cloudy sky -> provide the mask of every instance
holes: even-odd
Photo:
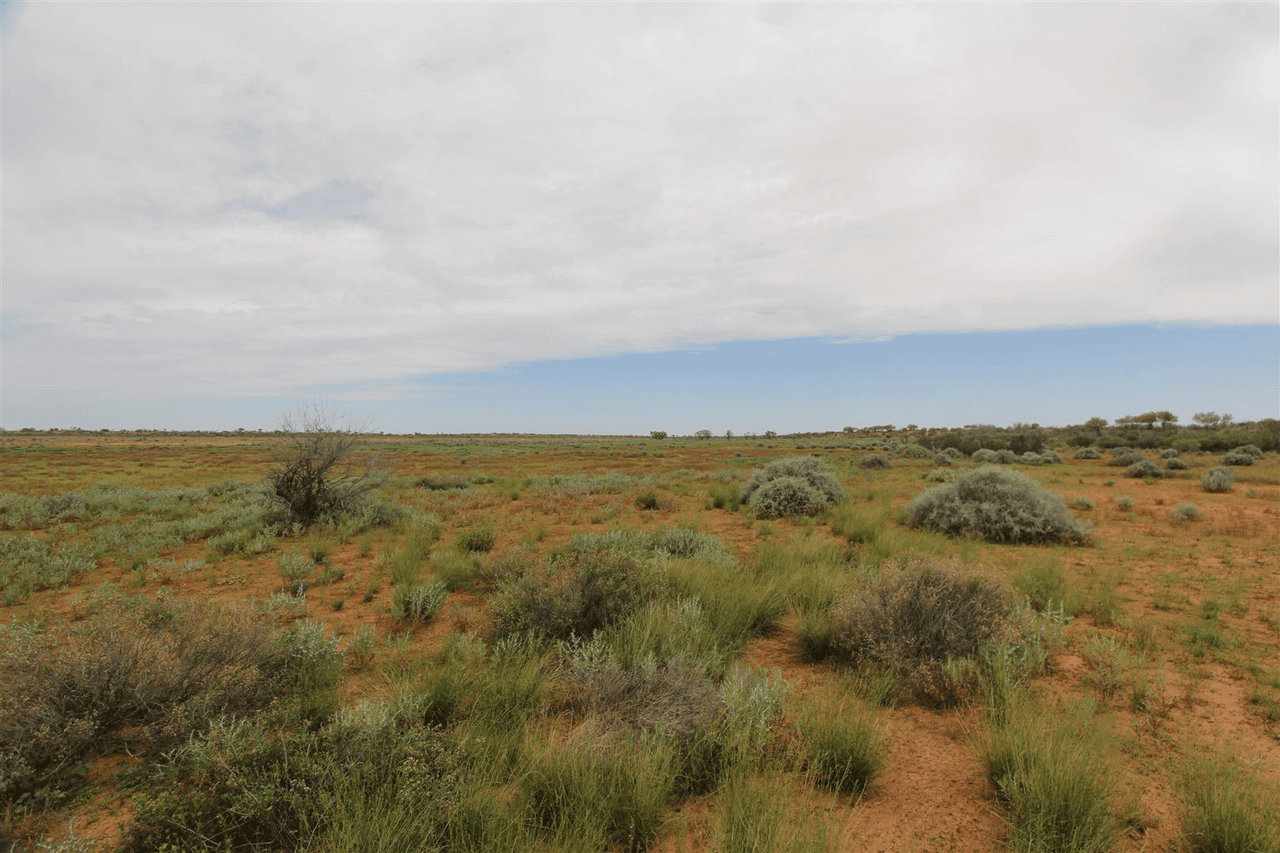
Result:
[[[1231,411],[1239,418],[1276,417],[1280,334],[1280,15],[1276,4],[731,5],[727,4],[24,3],[3,9],[3,427],[272,428],[278,412],[319,396],[393,431],[689,432],[699,428],[794,431],[877,423],[1074,422],[1159,408]]]

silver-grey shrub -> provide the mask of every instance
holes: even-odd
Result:
[[[1073,455],[1073,459],[1098,459],[1102,458],[1102,454],[1095,448],[1090,446],[1091,447],[1083,447],[1075,451]]]
[[[1211,469],[1202,477],[1201,481],[1204,491],[1212,493],[1223,493],[1231,491],[1235,480],[1235,473],[1230,467],[1216,467]]]
[[[1188,468],[1187,463],[1177,456],[1166,458],[1166,470],[1184,470]]]
[[[1047,492],[1034,480],[1018,472],[991,468],[982,468],[959,474],[955,482],[928,490],[907,505],[908,521],[913,527],[927,527],[952,536],[977,536],[994,542],[1011,543],[1033,543],[1048,542],[1085,543],[1090,535],[1090,526],[1070,515],[1061,497]]]
[[[1148,459],[1140,458],[1139,460],[1129,465],[1126,469],[1125,476],[1136,479],[1155,478],[1160,478],[1164,476],[1164,472],[1157,463]]]
[[[754,474],[742,488],[741,499],[755,510],[760,517],[781,517],[787,515],[814,515],[826,505],[846,497],[846,493],[831,465],[824,460],[811,456],[777,459]],[[784,479],[789,481],[783,486],[775,487],[763,497],[757,497],[768,483]],[[804,512],[791,512],[790,508],[805,508]],[[805,488],[796,487],[797,479]]]
[[[1181,451],[1175,448],[1165,448],[1160,453],[1160,457],[1163,459],[1171,459],[1180,457]]]
[[[980,463],[995,463],[999,461],[999,457],[996,451],[987,448],[983,448],[973,452],[970,458],[972,461]]]
[[[1254,464],[1255,458],[1253,455],[1241,449],[1237,449],[1231,451],[1224,455],[1221,461],[1223,465],[1230,466],[1250,466]]]
[[[886,469],[891,467],[890,461],[886,455],[881,453],[873,453],[860,458],[858,463],[861,468],[869,470],[878,469]]]
[[[1014,464],[1023,460],[1014,451],[1006,449],[1001,449],[996,452],[996,462],[1000,464]]]

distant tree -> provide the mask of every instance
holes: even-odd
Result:
[[[1133,417],[1133,423],[1142,425],[1148,428],[1154,428],[1155,424],[1159,419],[1157,412],[1147,412]]]
[[[1208,429],[1213,429],[1218,427],[1221,422],[1221,416],[1211,410],[1207,412],[1200,412],[1195,414],[1192,419],[1200,427]]]
[[[777,432],[772,430],[768,430],[764,432],[764,437],[768,439],[772,439],[777,437]]]
[[[905,429],[909,431],[914,431],[918,429],[918,425],[914,424],[908,424]]]
[[[725,435],[726,439],[732,439],[732,438],[734,434],[732,430],[726,430],[726,431]]]
[[[855,428],[852,426],[845,426],[842,431],[847,435],[851,435],[855,433]]]
[[[707,429],[703,429],[695,432],[695,437],[699,439],[710,439],[712,435],[711,431]]]
[[[658,440],[662,440],[668,438],[668,433],[664,431],[651,431],[650,435],[652,439]]]
[[[1178,416],[1166,410],[1162,410],[1154,413],[1162,429],[1166,429],[1178,422]]]
[[[1083,426],[1097,435],[1100,434],[1102,429],[1108,426],[1108,420],[1100,417],[1092,417],[1085,422]]]

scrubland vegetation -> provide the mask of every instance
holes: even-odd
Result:
[[[614,438],[369,436],[310,419],[281,435],[5,433],[0,524],[0,851],[466,851],[1239,850],[1280,850],[1280,461],[1270,425],[1234,425],[1208,413],[1189,429],[1155,413],[1115,427],[1095,422],[1060,432],[1029,426],[791,436]]]

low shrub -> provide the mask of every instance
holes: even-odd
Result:
[[[1046,451],[1039,456],[1039,464],[1062,464],[1063,460],[1060,454],[1055,451]]]
[[[752,493],[748,502],[755,511],[757,517],[766,519],[809,516],[815,515],[828,505],[825,496],[803,479],[798,477],[779,477],[764,484]]]
[[[1222,457],[1221,464],[1227,466],[1250,466],[1254,464],[1255,456],[1238,449],[1227,453]]]
[[[633,555],[616,549],[594,548],[589,550],[568,552],[558,559],[500,581],[490,605],[490,618],[495,636],[502,637],[527,633],[543,639],[567,639],[571,636],[589,637],[593,632],[623,619],[656,596],[662,583],[656,569]]]
[[[926,448],[916,443],[905,443],[897,448],[896,452],[907,458],[926,458],[930,455],[930,451]]]
[[[1186,470],[1188,467],[1187,463],[1180,458],[1176,456],[1167,458],[1165,465],[1166,469],[1171,471],[1176,470]]]
[[[1125,472],[1125,476],[1137,479],[1153,478],[1158,479],[1164,477],[1164,471],[1154,461],[1140,457],[1139,461],[1135,462],[1127,467]]]
[[[1106,461],[1106,465],[1112,467],[1129,467],[1147,460],[1139,453],[1125,448],[1125,452],[1113,453],[1112,457]]]
[[[999,464],[1015,464],[1023,459],[1015,451],[1007,449],[1001,449],[996,451],[996,462]]]
[[[940,467],[950,467],[953,463],[953,457],[945,453],[940,452],[934,456],[934,465]]]
[[[987,448],[983,448],[973,452],[970,458],[973,462],[982,463],[995,463],[999,462],[999,457],[996,451]]]
[[[1090,446],[1080,448],[1073,453],[1073,459],[1100,459],[1103,455],[1095,448]]]
[[[867,470],[886,469],[892,467],[891,463],[887,455],[880,453],[874,453],[861,457],[858,463],[859,467]]]
[[[1202,517],[1204,513],[1193,503],[1184,503],[1170,513],[1174,520],[1184,522],[1191,521]]]
[[[1181,454],[1181,451],[1175,448],[1165,448],[1160,453],[1160,458],[1167,460],[1172,459],[1179,458]]]
[[[941,449],[938,455],[945,456],[954,461],[964,458],[964,454],[962,451],[955,447],[948,446]]]
[[[944,468],[936,468],[921,475],[921,478],[929,482],[940,483],[949,483],[954,481],[956,475],[951,471]]]
[[[1252,456],[1255,460],[1264,458],[1265,454],[1260,448],[1252,444],[1247,444],[1234,448],[1233,452],[1246,454]]]
[[[1127,496],[1119,496],[1114,499],[1114,503],[1117,508],[1123,510],[1130,510],[1134,507],[1134,502],[1132,498]]]
[[[994,542],[1013,543],[1032,543],[1049,542],[1084,543],[1091,532],[1087,525],[1071,517],[1061,498],[1046,491],[1034,480],[1018,472],[987,468],[961,473],[954,483],[932,488],[916,498],[907,506],[908,524],[917,527],[927,527],[952,536],[975,535]]]
[[[753,496],[769,482],[782,478],[798,478],[822,496],[823,505],[833,503],[845,497],[846,493],[831,465],[818,457],[805,456],[780,459],[768,464],[765,468],[754,473],[750,480],[743,487],[741,493],[742,500],[754,507]]]
[[[1081,510],[1092,510],[1095,506],[1095,502],[1091,499],[1085,496],[1077,495],[1072,499],[1072,506]]]
[[[882,567],[879,577],[869,580],[850,597],[837,604],[831,619],[832,645],[838,657],[855,665],[891,671],[906,691],[922,701],[939,705],[951,705],[960,699],[963,687],[947,668],[954,659],[976,657],[982,647],[1005,636],[1010,631],[1014,600],[1009,588],[961,563],[916,557]]]
[[[1201,483],[1204,490],[1211,493],[1223,493],[1232,491],[1236,474],[1230,467],[1216,467],[1209,470],[1201,479]]]

